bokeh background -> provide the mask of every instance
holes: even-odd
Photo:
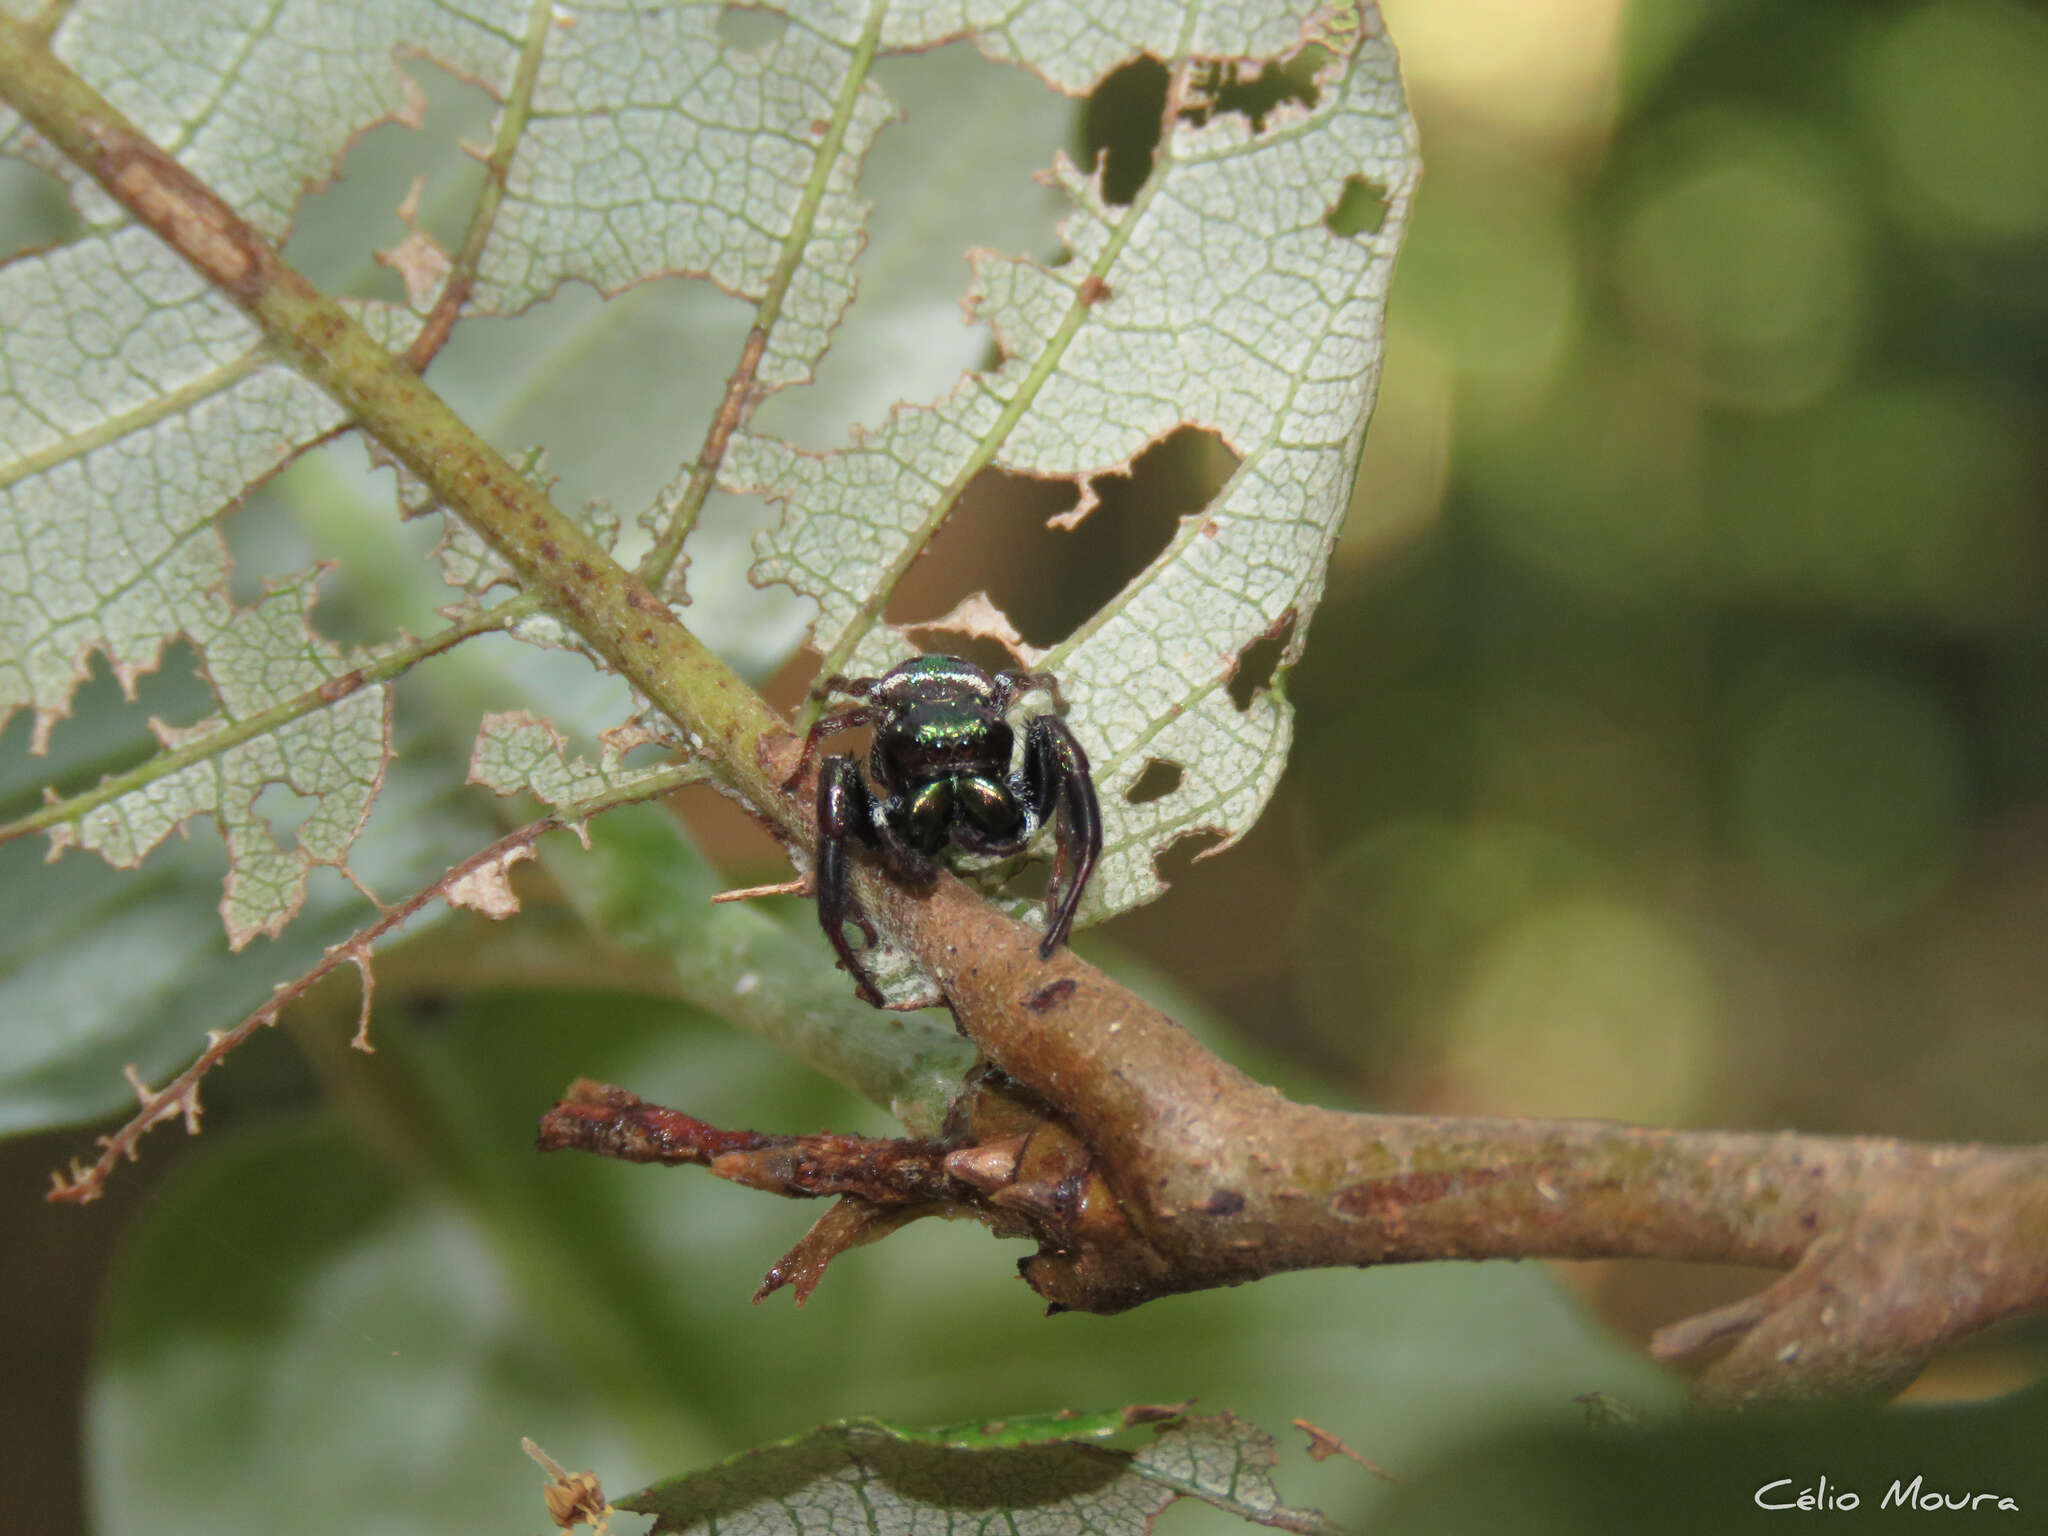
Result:
[[[1292,1091],[1328,1103],[1962,1139],[2041,1140],[2048,1093],[2048,548],[2042,515],[2048,368],[2048,17],[2018,0],[1386,0],[1425,146],[1424,187],[1393,289],[1386,371],[1352,516],[1302,663],[1278,682],[1298,709],[1296,752],[1274,807],[1236,849],[1175,849],[1167,899],[1083,937],[1083,951],[1162,990],[1223,1050]],[[376,1059],[344,1052],[355,998],[328,993],[218,1076],[200,1142],[160,1133],[102,1206],[42,1207],[44,1174],[81,1148],[77,1128],[0,1144],[6,1379],[0,1402],[0,1531],[368,1530],[543,1527],[521,1433],[618,1491],[831,1417],[868,1411],[915,1422],[1191,1396],[1277,1428],[1301,1414],[1395,1468],[1502,1466],[1476,1436],[1577,1423],[1579,1393],[1613,1393],[1660,1417],[1677,1393],[1636,1351],[1647,1331],[1759,1281],[1675,1265],[1495,1266],[1294,1277],[1109,1319],[1042,1320],[985,1235],[931,1222],[842,1260],[803,1313],[745,1298],[811,1213],[688,1176],[531,1158],[531,1118],[572,1075],[606,1076],[732,1125],[886,1130],[878,1113],[593,957],[540,873],[516,930],[452,921],[415,938],[383,973]],[[1049,141],[1142,161],[1147,72],[1130,71],[1083,109],[952,48],[882,66],[910,120],[885,134],[863,182],[897,239],[870,250],[861,299],[807,405],[771,402],[760,424],[816,441],[958,375],[962,238],[1050,253],[1057,207],[1027,178]],[[434,377],[507,447],[545,441],[564,496],[636,505],[700,431],[746,320],[734,302],[668,281],[611,303],[571,290],[529,317],[466,327]],[[984,587],[1043,645],[1116,589],[1228,468],[1212,442],[1188,432],[1140,460],[1077,531],[1045,530],[1059,493],[995,478],[978,488],[890,615],[928,618]],[[429,176],[426,208],[461,209],[486,106],[472,90],[413,65],[432,105],[423,128],[366,134],[339,184],[309,200],[291,256],[333,289],[393,298],[396,279],[363,258],[403,233],[391,211],[413,175]],[[228,533],[250,572],[326,555],[377,573],[420,557],[424,533],[378,534],[390,493],[356,456],[320,455],[235,516]],[[742,587],[747,509],[722,507],[693,546],[705,621],[782,702],[802,693],[810,663],[782,660],[802,613]],[[2048,1328],[2016,1324],[1937,1364],[1918,1397],[1988,1399],[2048,1374]],[[421,677],[402,729],[412,758],[460,755],[478,679]],[[705,851],[730,879],[773,877],[758,842],[708,798],[680,807]],[[7,251],[62,234],[54,186],[16,166],[0,177]],[[131,708],[100,678],[75,729],[191,703],[176,655]],[[1385,1493],[1289,1450],[1282,1488],[1355,1514]],[[322,622],[355,639],[420,613],[334,580]],[[526,679],[602,726],[620,703],[561,669]],[[929,169],[934,136],[978,158],[979,201]],[[920,241],[956,273],[941,299],[913,283]],[[11,791],[27,774],[20,721],[0,741]],[[3,850],[12,892],[41,873],[20,846]]]
[[[1280,803],[1239,851],[1188,871],[1175,896],[1122,929],[1232,1019],[1370,1101],[1414,1107],[1989,1140],[2037,1140],[2048,1127],[2048,652],[2044,652],[2043,394],[2048,366],[2048,18],[2037,7],[1977,0],[1925,4],[1417,3],[1386,5],[1423,133],[1425,180],[1392,298],[1387,370],[1350,527],[1304,662],[1287,680],[1301,735]],[[1631,1330],[1665,1317],[1697,1279],[1631,1266],[1580,1276]],[[2038,1332],[1939,1377],[1942,1391],[2032,1377],[2046,1365]]]

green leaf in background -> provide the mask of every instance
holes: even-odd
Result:
[[[655,1515],[654,1536],[672,1532],[745,1532],[752,1536],[869,1536],[878,1527],[920,1536],[994,1520],[1018,1536],[1144,1536],[1163,1511],[1181,1497],[1195,1498],[1244,1519],[1303,1533],[1330,1529],[1319,1513],[1282,1506],[1269,1477],[1278,1452],[1271,1436],[1226,1416],[1185,1419],[1161,1429],[1155,1442],[1134,1453],[1087,1443],[1128,1426],[1128,1411],[1064,1421],[1052,1416],[940,1431],[904,1430],[870,1418],[842,1421],[700,1472],[663,1482],[618,1502],[619,1509]]]
[[[303,918],[281,937],[252,951],[232,952],[218,916],[221,889],[217,848],[178,841],[158,850],[139,872],[122,872],[72,856],[46,869],[34,844],[24,839],[0,847],[0,1044],[0,1136],[80,1122],[135,1106],[126,1066],[154,1085],[189,1062],[204,1045],[206,1034],[265,1004],[280,976],[305,971],[364,922],[372,910],[359,891],[338,882],[313,885]],[[394,891],[418,886],[490,838],[490,827],[475,808],[454,804],[429,766],[402,763],[386,789],[386,813],[353,855],[362,878]]]
[[[519,1527],[526,1481],[515,1462],[520,1434],[573,1444],[604,1461],[627,1454],[633,1440],[604,1400],[638,1403],[627,1384],[586,1380],[550,1330],[536,1330],[510,1293],[483,1230],[440,1203],[409,1199],[331,1123],[249,1137],[209,1153],[145,1221],[136,1258],[109,1313],[87,1425],[97,1527],[102,1532],[339,1531],[427,1532]],[[689,1445],[675,1420],[648,1414],[643,1433]],[[511,1450],[494,1475],[476,1476]]]

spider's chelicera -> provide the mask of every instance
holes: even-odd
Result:
[[[951,844],[973,853],[1001,856],[1021,852],[1046,822],[1054,824],[1058,854],[1046,894],[1047,928],[1039,953],[1047,958],[1065,938],[1103,845],[1100,814],[1086,755],[1057,713],[1038,713],[1025,724],[1021,769],[1011,771],[1015,735],[1005,716],[1014,700],[1036,689],[1049,693],[1058,712],[1065,707],[1053,675],[1004,671],[992,675],[962,658],[927,654],[902,663],[879,678],[828,678],[821,692],[853,696],[858,704],[818,719],[808,731],[791,785],[800,779],[821,737],[866,725],[875,726],[868,767],[872,789],[851,753],[828,756],[821,767],[817,793],[816,896],[821,923],[864,1000],[881,1007],[883,999],[845,937],[845,923],[854,922],[872,947],[879,939],[849,885],[849,839],[877,850],[894,875],[920,888],[933,881],[940,852]]]

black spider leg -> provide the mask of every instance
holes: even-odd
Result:
[[[1006,670],[994,674],[995,688],[994,708],[1006,711],[1014,700],[1036,689],[1045,691],[1053,701],[1055,712],[1065,714],[1066,706],[1056,675],[1050,673],[1037,673]]]
[[[1101,817],[1086,754],[1062,720],[1051,714],[1033,717],[1027,726],[1020,790],[1039,823],[1056,818],[1056,860],[1046,896],[1047,930],[1039,950],[1045,959],[1067,938],[1082,894],[1103,850]]]
[[[876,716],[872,710],[863,707],[844,711],[838,714],[821,716],[807,731],[796,766],[783,783],[784,790],[792,788],[800,781],[814,754],[820,738],[874,723]],[[820,804],[822,809],[823,784],[821,779]],[[834,678],[835,683],[846,680]]]
[[[883,1007],[883,999],[845,937],[844,926],[850,920],[858,926],[871,947],[880,944],[874,927],[851,894],[848,837],[856,837],[871,847],[878,843],[876,807],[853,756],[840,754],[827,757],[819,775],[816,808],[818,835],[815,870],[816,902],[822,927],[838,953],[842,967],[855,979],[858,994],[873,1006]]]

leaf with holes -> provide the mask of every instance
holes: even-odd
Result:
[[[218,821],[230,856],[220,914],[232,944],[280,932],[304,906],[307,876],[317,865],[343,866],[384,780],[391,750],[387,690],[367,675],[380,656],[330,645],[308,623],[317,571],[274,573],[254,603],[233,600],[220,519],[255,487],[344,425],[341,410],[261,345],[256,327],[148,233],[128,224],[99,189],[46,151],[11,115],[0,126],[0,146],[52,165],[66,181],[85,228],[75,239],[0,267],[0,553],[0,722],[19,709],[34,717],[33,750],[42,751],[99,651],[128,690],[175,639],[189,642],[214,693],[218,712],[188,727],[160,726],[157,758],[30,819],[60,849],[79,846],[127,869],[196,815]],[[352,134],[378,119],[405,117],[415,92],[390,63],[399,44],[430,40],[382,7],[367,15],[331,8],[327,25],[268,11],[85,3],[69,8],[57,44],[149,131],[270,235],[280,235],[308,183],[328,175]],[[287,839],[259,806],[268,786],[285,786],[305,814]],[[368,317],[386,344],[405,345],[417,322],[382,310]],[[364,48],[340,47],[339,36],[360,19]],[[504,54],[503,44],[471,26],[474,41]]]
[[[0,263],[0,727],[18,712],[30,727],[7,738],[37,760],[32,788],[7,764],[0,839],[46,832],[53,851],[90,850],[114,870],[153,869],[124,892],[91,870],[22,885],[23,931],[7,981],[35,1021],[0,1065],[0,1116],[11,1130],[104,1110],[129,1093],[116,1068],[132,1061],[153,1077],[362,921],[371,888],[415,888],[467,852],[419,826],[488,837],[445,793],[460,760],[437,738],[449,692],[418,684],[401,771],[432,763],[443,776],[436,791],[392,792],[394,692],[413,666],[479,633],[560,645],[566,630],[548,614],[464,603],[426,638],[363,646],[332,643],[312,621],[321,568],[270,556],[299,530],[259,528],[249,495],[347,427],[342,412],[263,344],[254,324],[2,106],[0,150],[44,166],[70,195],[72,226]],[[474,282],[408,297],[467,314],[517,312],[578,277],[611,291],[651,278],[691,272],[758,301],[785,266],[794,274],[761,376],[782,383],[807,375],[852,291],[858,161],[889,108],[853,65],[864,56],[860,25],[801,28],[749,47],[724,40],[720,7],[578,6],[573,17],[545,0],[486,0],[452,10],[407,0],[305,0],[189,7],[79,0],[51,11],[54,52],[272,241],[294,240],[306,200],[374,124],[419,122],[424,97],[408,72],[425,60],[497,100],[495,175],[466,192]],[[170,652],[202,694],[99,756],[72,750],[121,709],[78,692],[102,663],[133,698]],[[391,631],[395,579],[359,526],[341,540],[339,623]],[[580,777],[620,789],[632,773],[610,759],[591,768],[543,748],[524,759],[530,789],[567,791]],[[404,350],[432,331],[405,306],[358,302],[354,308],[382,345]],[[457,585],[481,594],[503,570],[459,538],[445,568]],[[211,941],[195,929],[191,894],[212,860],[221,921]],[[164,849],[171,833],[209,819],[221,829],[227,869],[209,847]],[[237,970],[220,949],[284,930]],[[669,441],[655,483],[696,446]],[[561,359],[541,355],[506,374],[530,379]],[[438,261],[416,246],[408,270],[430,278]],[[599,509],[584,517],[610,543],[617,526]],[[438,858],[426,872],[390,850]]]
[[[1184,837],[1240,838],[1269,799],[1290,743],[1290,712],[1277,679],[1298,658],[1348,498],[1379,369],[1385,294],[1416,174],[1414,137],[1391,48],[1369,6],[1355,32],[1314,38],[1310,6],[1294,18],[1186,7],[1137,24],[1115,6],[1070,29],[1013,27],[1001,40],[1027,66],[1077,94],[1097,86],[1112,64],[1142,54],[1179,59],[1148,176],[1126,202],[1110,201],[1108,178],[1060,161],[1053,174],[1071,206],[1057,265],[980,252],[972,307],[996,332],[1003,361],[932,406],[898,408],[881,429],[831,453],[808,454],[758,432],[737,438],[726,481],[782,503],[782,522],[760,541],[756,579],[788,582],[820,603],[814,637],[828,672],[878,673],[959,621],[925,614],[884,622],[901,583],[944,526],[979,515],[965,488],[984,467],[1072,483],[1079,500],[1054,520],[1063,529],[1107,516],[1105,484],[1175,434],[1212,437],[1230,461],[1214,494],[1176,521],[1155,556],[1033,664],[1059,674],[1103,799],[1107,850],[1081,910],[1084,922],[1125,910],[1159,894],[1156,858]],[[1259,95],[1242,77],[1262,63],[1285,88]],[[1004,632],[981,607],[970,607],[980,634]]]
[[[68,190],[81,227],[73,238],[0,266],[0,701],[0,722],[27,711],[40,753],[99,652],[128,688],[179,639],[191,645],[220,708],[200,723],[163,731],[157,757],[10,823],[130,867],[195,816],[218,821],[230,856],[221,914],[233,943],[280,931],[300,909],[309,872],[346,863],[391,756],[387,685],[414,662],[488,628],[548,646],[571,643],[559,621],[526,611],[500,625],[466,605],[443,635],[362,652],[326,644],[307,622],[314,571],[253,571],[278,590],[249,605],[233,598],[222,519],[258,486],[346,426],[341,410],[260,344],[256,326],[2,107],[0,149],[50,167]],[[743,45],[728,39],[722,7],[582,6],[571,16],[536,0],[491,0],[454,10],[397,0],[165,7],[129,0],[79,0],[60,16],[54,49],[267,238],[286,239],[302,200],[372,124],[421,120],[424,96],[398,61],[430,60],[500,101],[493,151],[504,171],[474,196],[472,271],[449,295],[464,314],[517,312],[579,278],[609,294],[658,276],[689,274],[753,299],[779,293],[755,382],[767,389],[809,378],[850,298],[865,206],[853,191],[860,160],[891,109],[865,76],[880,38],[875,26],[828,15]],[[502,581],[496,558],[459,533],[446,553],[449,580],[477,595]],[[357,308],[386,346],[405,348],[424,333],[420,314],[369,303]],[[265,812],[280,797],[298,796],[296,837],[285,836]],[[935,41],[949,23],[935,16],[913,26],[906,47]],[[415,274],[453,270],[439,259],[410,263]],[[413,197],[399,213],[422,242]]]
[[[716,481],[784,504],[759,566],[819,603],[818,640],[840,661],[889,659],[950,623],[1001,637],[1017,627],[987,604],[881,622],[891,595],[977,469],[989,464],[1070,484],[1084,532],[1147,446],[1187,432],[1212,438],[1233,458],[1226,484],[1173,526],[1156,558],[1044,657],[1064,678],[1109,806],[1109,848],[1086,915],[1127,907],[1157,890],[1153,858],[1180,836],[1241,834],[1272,788],[1289,733],[1279,688],[1245,688],[1263,644],[1278,674],[1298,654],[1373,392],[1382,292],[1412,183],[1411,136],[1389,48],[1373,17],[1338,29],[1310,7],[1233,22],[1196,11],[1039,0],[970,38],[985,56],[1077,98],[1144,57],[1172,59],[1172,109],[1145,183],[1128,195],[1059,162],[1051,177],[1069,209],[1062,264],[982,253],[971,297],[1006,359],[935,405],[902,407],[872,436],[818,458],[743,426]],[[451,577],[470,594],[439,633],[377,645],[338,644],[312,623],[321,569],[240,536],[228,560],[228,515],[288,465],[350,429],[337,406],[284,365],[248,319],[3,110],[0,149],[53,168],[78,219],[68,236],[0,264],[0,726],[20,712],[40,752],[100,660],[130,689],[176,646],[213,698],[158,729],[155,755],[116,763],[94,783],[52,775],[43,806],[15,811],[0,836],[38,831],[128,869],[196,818],[219,824],[229,859],[220,914],[234,944],[286,928],[325,869],[352,877],[381,816],[405,676],[419,662],[486,632],[559,644],[566,631],[529,601],[483,606],[502,572],[475,550],[455,549]],[[880,67],[963,35],[958,5],[804,8],[786,22],[769,8],[487,0],[454,9],[390,0],[151,6],[140,0],[78,0],[53,10],[55,52],[271,240],[291,239],[308,195],[371,127],[421,119],[421,89],[403,70],[430,61],[499,104],[461,242],[406,258],[412,276],[451,275],[447,292],[356,308],[386,347],[424,345],[459,314],[515,314],[580,279],[608,295],[656,277],[693,276],[753,310],[733,409],[812,379],[849,308],[870,209],[856,178],[892,108]],[[622,556],[682,542],[702,439],[688,433],[666,451],[682,476],[619,536]],[[1245,80],[1259,61],[1285,60],[1286,88],[1254,110]],[[525,789],[580,770],[549,749],[527,754]],[[372,599],[346,615],[376,636],[407,621]],[[340,589],[360,600],[355,544],[341,541]],[[780,661],[780,630],[751,659],[762,672]],[[400,216],[426,241],[418,202]]]
[[[869,1536],[878,1528],[919,1536],[995,1520],[1018,1536],[1146,1536],[1162,1512],[1180,1498],[1194,1498],[1252,1522],[1308,1534],[1333,1529],[1316,1511],[1290,1509],[1281,1502],[1269,1476],[1277,1456],[1270,1436],[1227,1415],[1174,1421],[1136,1453],[1092,1443],[1173,1410],[1127,1409],[1099,1415],[1048,1415],[935,1430],[908,1430],[873,1419],[845,1420],[619,1500],[619,1509],[656,1516],[652,1532],[744,1532],[751,1536]]]
[[[626,768],[624,758],[637,747],[658,744],[657,739],[634,725],[619,727],[604,737],[598,763],[568,756],[566,739],[551,725],[526,711],[485,715],[472,751],[469,780],[505,796],[528,790],[552,807],[628,792],[641,785],[674,779],[676,769],[665,762],[642,768]]]

